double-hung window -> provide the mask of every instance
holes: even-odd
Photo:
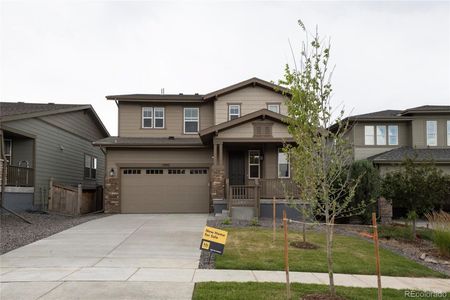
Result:
[[[278,151],[278,178],[289,178],[290,176],[290,166],[288,154],[284,152],[282,148],[279,148]]]
[[[248,175],[249,179],[256,179],[260,178],[260,151],[258,150],[249,150],[248,153],[248,163],[249,171]]]
[[[388,144],[391,145],[398,145],[398,126],[396,125],[389,125],[388,128]]]
[[[240,117],[240,105],[238,104],[229,104],[228,109],[229,120],[232,120]]]
[[[96,179],[97,161],[97,157],[86,154],[85,153],[84,172],[84,177],[88,179]]]
[[[159,129],[164,128],[164,125],[165,111],[164,107],[142,107],[142,128],[154,128]]]
[[[184,133],[187,134],[193,134],[198,133],[199,129],[199,108],[195,108],[189,107],[191,108],[184,108]]]
[[[447,120],[447,146],[450,146],[450,120]]]
[[[268,110],[276,113],[280,113],[280,104],[267,104],[267,108]]]
[[[386,126],[378,125],[380,126],[376,126],[377,135],[376,142],[377,145],[386,145]]]
[[[367,145],[374,145],[375,140],[374,133],[374,126],[364,126],[365,137],[364,144]]]
[[[427,146],[437,146],[437,121],[426,121],[426,134]]]

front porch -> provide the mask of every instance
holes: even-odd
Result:
[[[219,214],[223,212],[234,218],[245,219],[264,217],[272,217],[272,205],[275,198],[277,216],[281,218],[282,210],[286,209],[290,217],[297,218],[300,214],[288,205],[293,200],[299,200],[298,188],[291,179],[291,171],[288,159],[282,150],[283,141],[254,141],[240,142],[220,141],[216,140],[214,147],[214,161],[211,177],[212,181],[211,190],[214,213]]]

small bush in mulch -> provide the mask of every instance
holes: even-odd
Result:
[[[290,243],[291,246],[302,249],[309,249],[314,250],[312,249],[317,249],[320,247],[316,245],[308,242],[300,241],[294,241]]]
[[[340,296],[333,296],[329,294],[312,294],[304,296],[300,299],[305,300],[344,300],[347,299]]]

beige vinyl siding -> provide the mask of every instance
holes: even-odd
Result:
[[[249,121],[249,122],[221,131],[218,134],[218,138],[254,138],[254,128],[253,121]],[[273,122],[272,131],[272,136],[275,138],[289,138],[291,137],[288,132],[286,125],[277,122]]]
[[[426,121],[437,121],[437,147],[443,147],[447,146],[447,137],[446,139],[447,131],[447,121],[450,117],[450,116],[441,116],[432,115],[428,116],[415,117],[412,123],[412,146],[420,148],[427,147],[426,132]]]
[[[83,184],[83,188],[94,188],[98,185],[103,185],[105,164],[104,155],[100,148],[92,146],[92,141],[82,138],[45,122],[37,118],[32,118],[8,122],[4,124],[13,129],[17,129],[32,135],[36,135],[35,146],[36,151],[35,172],[35,195],[34,200],[35,204],[40,204],[42,200],[47,203],[49,179],[53,177],[55,181],[65,184],[75,186],[79,183]],[[84,179],[84,154],[94,155],[98,158],[97,175],[95,180]]]
[[[215,100],[215,109],[214,111],[215,125],[228,121],[228,104],[241,104],[241,116],[248,114],[261,109],[267,109],[267,103],[280,103],[280,113],[286,115],[287,115],[287,108],[285,104],[285,97],[280,94],[262,87],[254,86],[256,87],[246,87],[225,95],[219,96],[217,100]]]
[[[117,169],[118,165],[124,166],[144,164],[153,164],[156,166],[166,167],[175,166],[181,164],[195,167],[199,164],[212,164],[212,148],[186,149],[116,149],[110,148],[107,152],[107,170],[113,168]]]
[[[200,130],[204,129],[213,125],[213,102],[200,104],[193,103],[182,105],[184,104],[152,103],[119,102],[119,137],[166,137],[170,136],[179,137],[192,137],[192,135],[183,134],[183,107],[200,107]],[[142,128],[142,107],[165,107],[165,126],[163,129],[147,128]]]
[[[41,117],[42,120],[56,126],[75,134],[93,141],[95,141],[103,138],[104,134],[97,125],[94,117],[90,111],[86,109],[87,110],[52,115],[46,116]]]

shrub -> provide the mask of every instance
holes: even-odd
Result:
[[[433,236],[433,242],[438,248],[441,254],[445,256],[450,257],[450,214],[443,211],[438,212],[432,212],[425,215],[434,231]]]
[[[231,225],[232,223],[231,219],[230,218],[226,218],[222,221],[222,225]]]
[[[250,223],[251,226],[260,226],[258,219],[258,218],[255,217],[254,219],[253,217]]]

